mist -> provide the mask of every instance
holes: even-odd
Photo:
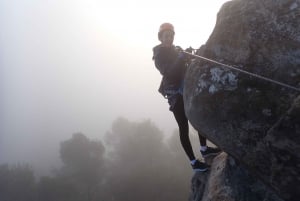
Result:
[[[145,120],[137,122],[132,122],[123,118],[119,118],[113,122],[110,130],[104,136],[102,140],[88,138],[84,133],[75,133],[69,138],[59,143],[59,154],[62,162],[62,166],[56,168],[51,175],[35,178],[35,173],[31,167],[25,164],[17,165],[0,165],[0,186],[1,198],[5,200],[23,201],[48,200],[68,200],[72,201],[87,200],[91,201],[98,200],[120,200],[124,201],[147,200],[184,200],[188,198],[189,192],[189,179],[192,173],[188,167],[189,163],[184,162],[188,159],[180,148],[180,143],[176,132],[166,138],[160,129],[150,120]],[[193,142],[197,135],[196,134],[192,136]]]
[[[195,17],[191,14],[183,13],[179,2],[173,2],[174,7],[167,12],[162,12],[167,5],[143,7],[132,1],[125,5],[114,6],[116,1],[108,5],[101,1],[92,0],[86,1],[44,1],[30,0],[26,1],[14,0],[5,0],[0,2],[0,156],[0,164],[30,163],[40,175],[48,173],[58,165],[62,165],[59,154],[59,143],[71,137],[73,133],[80,132],[91,138],[101,139],[110,129],[113,121],[121,116],[133,121],[139,121],[145,119],[151,119],[165,135],[171,135],[177,126],[172,114],[168,109],[168,104],[157,91],[160,81],[160,76],[152,61],[152,47],[158,44],[157,37],[157,31],[159,24],[165,21],[172,21],[178,27],[177,42],[185,48],[191,45],[197,48],[206,41],[214,25],[217,12],[223,1],[212,3],[206,9],[211,8],[210,12],[203,17],[196,15],[194,6],[187,4],[187,8],[206,24],[210,24],[200,31],[194,23],[184,26],[189,21]]]

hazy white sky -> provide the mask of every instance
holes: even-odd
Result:
[[[175,26],[175,44],[186,48],[190,46],[197,48],[207,40],[215,24],[216,16],[219,9],[226,0],[197,1],[193,0],[179,1],[169,0],[165,1],[117,0],[106,1],[102,0],[1,0],[0,5],[0,158],[0,163],[4,161],[29,161],[38,158],[45,158],[52,153],[43,150],[58,150],[59,142],[70,138],[73,132],[82,132],[90,138],[99,138],[110,129],[112,121],[121,116],[133,121],[150,118],[167,134],[173,131],[177,126],[171,112],[168,111],[168,104],[157,91],[161,76],[155,68],[152,59],[152,47],[158,44],[157,33],[159,25],[163,22],[172,22]]]

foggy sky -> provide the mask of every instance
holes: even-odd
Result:
[[[172,21],[177,29],[175,41],[185,49],[190,45],[196,48],[205,43],[214,26],[216,14],[224,0],[219,0],[207,7],[197,8],[198,11],[210,9],[209,16],[202,16],[193,10],[189,14],[187,10],[195,9],[194,1],[185,2],[186,9],[170,8],[168,4],[161,8],[157,7],[160,3],[153,1],[149,8],[141,7],[133,8],[135,0],[125,6],[114,7],[115,0],[111,5],[104,5],[106,1],[91,0],[87,1],[56,0],[50,1],[42,0],[1,0],[0,5],[0,157],[0,163],[9,162],[30,162],[34,163],[40,159],[49,158],[47,166],[58,159],[58,152],[59,142],[69,138],[74,132],[81,132],[92,138],[100,138],[110,129],[112,121],[121,116],[136,121],[149,118],[166,133],[172,132],[177,126],[172,114],[168,109],[168,104],[157,91],[161,78],[152,61],[152,47],[158,44],[157,37],[157,31],[159,24],[165,21]],[[181,2],[171,1],[175,5],[181,5]],[[195,25],[196,16],[198,20]],[[170,9],[168,12],[161,12]]]

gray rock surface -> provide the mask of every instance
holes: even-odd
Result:
[[[210,171],[206,172],[201,172],[195,173],[192,179],[191,187],[191,191],[189,201],[283,201],[276,194],[260,181],[256,178],[251,176],[248,171],[239,164],[236,163],[236,161],[225,153],[222,153],[214,159]]]
[[[298,200],[300,196],[300,96],[299,92],[262,80],[243,74],[203,60],[194,60],[187,71],[184,94],[186,113],[192,125],[210,140],[245,166],[250,171],[252,175],[258,178],[277,193],[280,197],[286,200]],[[202,56],[235,66],[241,69],[273,79],[300,88],[300,0],[233,0],[224,4],[219,12],[215,28],[204,47],[198,52]]]

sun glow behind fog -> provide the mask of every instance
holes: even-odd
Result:
[[[95,3],[88,12],[91,14],[94,25],[98,27],[99,31],[106,31],[112,39],[120,41],[129,44],[139,44],[139,46],[152,46],[157,43],[157,33],[159,25],[164,22],[170,22],[174,24],[176,33],[175,43],[184,47],[193,46],[197,47],[206,42],[215,24],[216,19],[216,15],[222,4],[229,0],[214,0],[210,1],[190,0],[185,1],[179,0],[174,1],[170,0],[162,1],[159,0],[147,1],[128,0],[130,1],[108,1],[104,3],[94,2]]]

